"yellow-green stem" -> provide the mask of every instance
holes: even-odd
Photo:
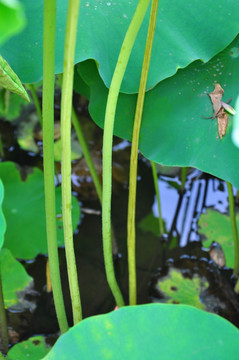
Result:
[[[237,276],[238,276],[239,268],[239,243],[237,227],[235,214],[234,199],[233,193],[232,184],[226,181],[227,185],[229,201],[229,209],[231,222],[232,230],[234,245],[234,275]]]
[[[68,329],[68,325],[64,305],[61,283],[58,254],[58,248],[56,230],[55,190],[54,175],[54,104],[55,58],[55,29],[56,7],[56,0],[44,0],[44,30],[43,53],[43,139],[43,158],[44,174],[45,196],[46,225],[50,271],[52,285],[53,295],[57,317],[60,329],[62,333],[66,332]]]
[[[86,143],[82,129],[74,108],[72,106],[72,123],[76,132],[79,141],[84,155],[84,157],[88,166],[95,186],[100,203],[102,203],[102,189],[100,181],[93,162],[89,151]]]
[[[4,302],[3,289],[2,284],[1,265],[1,261],[0,264],[0,327],[2,338],[3,349],[5,354],[7,354],[8,350],[8,334],[7,321],[5,307]]]
[[[161,209],[160,198],[158,182],[158,178],[157,173],[156,166],[155,162],[151,161],[151,164],[153,176],[155,191],[157,200],[159,216],[158,220],[159,222],[159,234],[161,237],[164,233],[164,225],[162,217]]]
[[[35,90],[35,86],[33,84],[30,84],[26,85],[27,87],[31,92],[32,97],[35,105],[41,127],[43,126],[42,121],[42,113],[39,101]]]
[[[102,206],[102,222],[103,242],[103,246],[106,274],[108,282],[116,302],[119,307],[124,305],[124,301],[116,280],[112,255],[111,230],[111,202],[112,180],[111,176],[112,168],[112,152],[113,132],[115,115],[118,97],[121,84],[134,43],[138,32],[149,4],[150,0],[140,0],[123,42],[110,86],[106,108],[104,127],[103,144],[103,183]]]
[[[71,209],[71,157],[71,125],[72,103],[73,82],[74,66],[74,59],[77,27],[80,0],[69,0],[68,6],[65,41],[64,54],[64,60],[61,105],[61,129],[62,151],[62,199],[63,221],[64,236],[66,253],[67,267],[69,283],[73,314],[73,318],[74,324],[78,323],[82,318],[82,312],[80,294],[74,248]]]
[[[181,170],[181,187],[180,187],[183,192],[185,188],[185,186],[186,180],[188,168],[186,167],[182,167]]]
[[[4,155],[3,146],[2,141],[2,137],[0,133],[0,157],[3,157]]]
[[[128,206],[128,217],[127,226],[128,234],[127,238],[128,250],[129,282],[129,301],[130,305],[135,305],[137,302],[137,293],[136,270],[135,243],[135,218],[136,198],[137,176],[138,147],[139,141],[139,137],[144,100],[148,73],[151,55],[153,41],[157,16],[158,0],[153,0],[151,9],[149,26],[148,31],[141,76],[136,108],[133,131],[132,142],[130,165],[129,195]]]

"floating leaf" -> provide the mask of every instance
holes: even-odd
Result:
[[[8,308],[18,303],[19,298],[17,293],[25,289],[31,285],[32,279],[27,273],[22,264],[14,258],[12,254],[8,249],[5,248],[0,251],[0,258],[1,270],[3,290],[5,307]]]
[[[0,90],[0,116],[5,118],[3,119],[6,120],[11,121],[17,118],[20,114],[21,110],[26,104],[25,100],[16,94],[10,92],[10,91],[3,88],[3,89]]]
[[[229,268],[234,268],[234,251],[232,231],[231,221],[228,215],[222,214],[216,211],[212,210],[208,210],[206,214],[201,215],[198,223],[199,229],[198,230],[199,234],[203,235],[208,239],[203,241],[203,246],[207,248],[211,246],[212,242],[214,241],[220,244],[223,250],[225,256],[226,262],[226,266],[231,267]],[[238,231],[239,229],[239,215],[237,215],[236,220]]]
[[[49,352],[50,348],[50,347],[46,345],[45,340],[43,336],[34,336],[25,341],[19,343],[13,346],[9,351],[7,355],[7,360],[25,360],[29,359],[36,360],[40,360]]]
[[[159,279],[155,288],[162,293],[165,298],[161,301],[163,302],[177,304],[182,304],[195,306],[199,309],[205,310],[206,308],[205,304],[200,300],[201,293],[207,289],[209,285],[207,281],[199,278],[199,276],[195,274],[192,279],[184,277],[180,271],[176,269],[170,269],[169,274],[166,276]]]
[[[3,209],[7,225],[7,230],[5,236],[4,246],[11,250],[15,257],[23,259],[33,259],[38,253],[47,254],[47,249],[46,229],[45,220],[44,185],[43,173],[37,168],[33,168],[33,173],[28,175],[26,181],[21,181],[19,173],[13,163],[9,162],[0,163],[0,176],[5,188],[5,195],[3,205]],[[57,186],[56,191],[57,232],[58,246],[62,246],[64,242],[62,217],[61,202],[61,188]],[[72,200],[73,209],[72,207],[73,227],[75,229],[79,221],[80,215],[79,205],[77,200],[73,195]]]
[[[159,226],[159,222],[158,218],[155,217],[152,213],[152,212],[147,215],[147,216],[142,219],[138,225],[141,230],[145,231],[149,231],[153,233],[154,235],[158,236],[160,235]]]
[[[18,124],[16,133],[19,146],[26,151],[29,151],[36,154],[39,153],[40,150],[36,143],[34,136],[34,130],[39,123],[39,119],[36,113],[34,112],[30,114],[28,115],[30,116],[25,116]]]
[[[103,360],[107,359],[118,360],[135,360],[141,359],[148,360],[157,359],[170,360],[174,359],[183,360],[200,360],[204,359],[237,360],[239,351],[239,330],[226,320],[214,314],[208,313],[190,306],[182,305],[156,304],[150,304],[136,306],[124,307],[110,313],[91,317],[84,320],[72,328],[65,334],[61,336],[44,360],[84,359],[91,360]]]
[[[0,54],[0,86],[4,87],[12,92],[17,94],[30,103],[30,99],[26,91],[17,75],[15,73],[3,57]]]
[[[75,132],[72,132],[71,137],[71,160],[73,160],[80,159],[82,156],[82,149],[78,139]],[[61,153],[62,147],[61,138],[54,143],[54,155],[55,161],[61,161]]]

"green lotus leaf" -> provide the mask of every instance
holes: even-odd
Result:
[[[38,253],[47,254],[47,249],[46,228],[45,221],[44,186],[43,172],[36,168],[33,169],[33,173],[28,175],[26,181],[21,181],[20,175],[13,163],[9,162],[0,163],[0,176],[5,188],[5,195],[2,208],[6,219],[7,229],[5,236],[4,246],[11,250],[15,257],[23,259],[33,259]],[[56,187],[56,219],[58,246],[62,246],[64,243],[63,226],[61,204],[61,187]],[[75,229],[79,221],[80,215],[79,205],[77,200],[73,195],[72,200],[72,212],[73,228]]]
[[[75,132],[72,132],[71,137],[71,160],[73,160],[80,159],[82,156],[82,149],[78,139]],[[62,144],[61,139],[58,139],[54,144],[54,155],[55,161],[61,161]]]
[[[239,330],[226,320],[214,314],[208,313],[190,306],[184,305],[154,304],[147,305],[124,307],[116,311],[106,314],[88,318],[72,328],[65,334],[61,336],[44,360],[82,359],[93,360],[101,360],[110,359],[119,360],[123,359],[130,360],[142,359],[147,360],[157,359],[170,360],[174,359],[183,360],[193,359],[198,360],[204,359],[237,360],[239,350]]]
[[[219,82],[225,91],[223,97],[226,101],[232,97],[231,105],[233,106],[239,92],[238,82],[239,74],[239,37],[237,37],[232,44],[206,64],[196,61],[184,69],[178,71],[177,74],[161,82],[151,90],[146,93],[140,137],[139,148],[145,157],[161,164],[171,166],[191,166],[218,177],[231,182],[235,187],[239,188],[239,168],[237,162],[239,155],[239,149],[235,147],[231,140],[231,131],[232,127],[230,114],[226,134],[221,140],[218,135],[217,119],[212,120],[203,118],[213,114],[212,104],[207,93],[213,91],[215,82]],[[81,76],[90,88],[90,103],[89,108],[91,116],[98,125],[103,127],[108,90],[100,77],[94,61],[87,61],[78,65],[78,70]],[[132,131],[136,100],[136,95],[129,95],[121,93],[119,97],[114,128],[114,134],[122,138],[130,140],[132,136]]]
[[[50,348],[50,347],[46,345],[45,340],[43,336],[34,336],[25,341],[23,341],[13,346],[8,352],[7,356],[7,360],[25,360],[29,359],[40,360],[49,352]]]
[[[203,235],[208,239],[203,241],[203,246],[207,248],[211,246],[212,242],[214,241],[220,244],[224,253],[226,266],[231,267],[229,268],[234,268],[234,250],[232,228],[231,221],[229,216],[225,214],[222,214],[216,211],[208,209],[206,214],[201,214],[198,224],[200,229],[198,230],[199,234]],[[239,232],[239,213],[236,217],[236,221],[238,230]]]
[[[0,257],[1,273],[3,290],[4,300],[5,307],[8,308],[18,303],[20,299],[20,296],[18,296],[18,293],[23,291],[30,286],[32,282],[32,278],[29,276],[21,263],[15,259],[11,252],[5,248],[0,250]]]
[[[156,29],[147,88],[152,88],[161,80],[173,75],[179,68],[183,68],[192,62],[198,59],[206,62],[216,54],[224,49],[235,37],[239,31],[239,9],[235,0],[220,0],[209,4],[199,0],[193,0],[189,4],[183,0],[172,1],[160,0]],[[109,87],[122,42],[131,20],[138,2],[137,0],[130,1],[126,0],[112,1],[85,0],[81,2],[76,43],[75,63],[90,59],[95,59],[99,65],[99,70],[105,84]],[[25,9],[27,20],[27,25],[23,32],[11,39],[0,48],[0,52],[7,60],[24,83],[33,83],[42,78],[43,0],[34,1],[28,0],[22,0]],[[147,31],[150,9],[149,8],[137,38],[120,91],[128,93],[137,93],[138,89]],[[63,57],[67,4],[67,0],[57,1],[56,36],[56,60],[55,73],[62,73],[63,67]]]
[[[25,25],[26,20],[23,12],[23,8],[21,3],[19,1],[15,0],[0,0],[0,45],[1,45],[12,36],[16,34],[20,31],[22,30]]]
[[[155,236],[159,236],[160,235],[159,222],[158,218],[155,217],[151,211],[147,216],[142,219],[138,225],[140,229],[146,232],[152,232]]]
[[[20,114],[22,108],[26,105],[26,101],[21,97],[16,94],[12,93],[8,90],[7,90],[3,88],[0,91],[0,116],[5,118],[3,119],[6,120],[11,121],[17,118]]]
[[[165,296],[166,300],[161,300],[167,303],[191,305],[203,310],[207,309],[206,308],[205,304],[200,300],[200,296],[201,292],[205,290],[209,285],[207,281],[201,279],[195,274],[192,279],[186,278],[182,275],[180,271],[176,269],[171,269],[168,275],[158,280],[156,287]]]

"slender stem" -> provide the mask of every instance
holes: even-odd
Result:
[[[28,84],[27,87],[31,92],[32,97],[35,105],[41,127],[43,126],[42,121],[42,113],[40,104],[35,90],[35,86],[32,84]]]
[[[2,137],[0,133],[0,156],[3,157],[4,155],[3,147],[2,138]]]
[[[239,279],[238,277],[236,284],[234,288],[235,293],[237,293],[238,295],[239,291]]]
[[[50,267],[50,272],[54,299],[57,317],[60,329],[62,333],[66,332],[68,328],[67,320],[65,311],[62,291],[59,264],[56,228],[55,190],[54,177],[54,79],[54,74],[55,68],[54,64],[55,54],[55,27],[56,5],[55,0],[44,0],[44,33],[43,56],[43,155],[45,195],[46,227],[47,231],[48,251]]]
[[[1,261],[0,264],[0,322],[2,338],[3,348],[6,355],[8,351],[8,332],[6,315],[4,301],[3,289],[2,285],[1,266]]]
[[[155,191],[157,200],[159,216],[158,221],[159,219],[159,234],[161,237],[164,233],[164,225],[162,217],[161,209],[160,198],[158,182],[158,178],[157,173],[155,162],[151,161],[152,170],[154,183]]]
[[[72,123],[76,132],[79,142],[80,142],[83,153],[94,183],[100,203],[102,203],[102,189],[99,177],[97,173],[93,162],[89,151],[86,143],[82,129],[74,108],[72,106]]]
[[[231,223],[233,236],[234,244],[234,275],[237,276],[238,276],[239,268],[239,243],[237,227],[235,214],[234,201],[233,192],[231,183],[227,182],[226,181],[227,185],[229,201],[229,208]]]
[[[63,219],[63,223],[65,244],[67,265],[70,292],[72,304],[74,325],[82,319],[82,312],[80,294],[74,250],[72,221],[71,210],[72,206],[71,201],[71,128],[72,102],[73,83],[74,63],[74,59],[77,27],[80,0],[69,0],[68,6],[65,41],[64,56],[63,78],[62,85],[61,112],[61,128],[62,150],[62,197]]]
[[[183,191],[185,188],[186,179],[187,175],[188,167],[182,167],[181,170],[181,190]]]
[[[102,206],[102,188],[99,177],[97,173],[92,159],[86,142],[84,136],[81,126],[76,113],[73,107],[72,108],[72,123],[76,132],[79,142],[81,145],[82,151],[91,175],[94,183],[99,200]],[[118,253],[118,249],[116,237],[114,231],[112,223],[111,225],[111,229],[112,247],[112,251],[113,255],[117,255]]]
[[[236,199],[237,204],[239,200],[239,190],[237,188]]]
[[[136,198],[137,176],[138,149],[140,128],[143,109],[144,99],[151,54],[156,23],[157,16],[158,0],[153,0],[152,3],[146,44],[142,69],[138,96],[137,101],[134,123],[130,163],[129,195],[128,206],[128,219],[127,224],[128,234],[127,238],[128,246],[128,255],[129,277],[129,302],[131,306],[137,303],[137,296],[136,269],[135,246],[135,218]]]
[[[115,115],[118,97],[122,81],[133,46],[138,32],[149,4],[150,0],[140,0],[137,6],[135,13],[127,31],[126,35],[123,42],[110,86],[106,108],[103,141],[103,179],[102,214],[103,247],[106,273],[106,276],[110,287],[116,302],[119,307],[124,305],[124,301],[116,280],[115,275],[112,255],[111,232],[111,203],[112,181],[111,175],[112,169],[112,152],[113,132]]]
[[[52,285],[50,273],[49,260],[50,259],[47,259],[46,266],[46,290],[47,292],[51,292],[52,290]]]

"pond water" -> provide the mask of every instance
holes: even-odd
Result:
[[[162,214],[166,230],[165,236],[161,237],[157,235],[157,223],[158,211],[150,163],[139,154],[138,182],[137,187],[136,227],[137,287],[138,304],[156,301],[163,301],[164,295],[157,288],[158,281],[169,273],[172,268],[179,269],[185,278],[193,278],[195,274],[209,284],[207,292],[204,288],[201,293],[202,301],[207,304],[207,310],[217,312],[239,326],[239,299],[233,292],[234,281],[231,270],[226,268],[220,269],[210,258],[209,251],[202,248],[197,222],[200,216],[209,207],[224,213],[228,211],[228,201],[226,185],[223,181],[194,169],[189,169],[184,190],[180,190],[181,180],[180,169],[159,167],[158,185],[160,194]],[[72,178],[73,192],[77,197],[81,207],[81,218],[74,236],[76,257],[82,301],[83,316],[86,317],[114,310],[115,303],[106,281],[103,258],[101,227],[101,209],[91,178],[84,160],[73,160],[72,167],[73,171]],[[28,290],[24,296],[30,305],[28,309],[20,309],[8,311],[8,323],[12,332],[12,343],[25,339],[35,334],[44,334],[50,337],[58,331],[51,292],[46,292],[46,274],[47,256],[39,255],[36,259],[29,261],[22,261],[27,271],[34,279],[34,288]],[[116,275],[126,303],[128,302],[127,235],[126,229],[128,194],[128,176],[130,152],[130,144],[126,141],[115,138],[113,158],[113,180],[112,221],[118,250],[114,257]],[[22,166],[37,166],[42,168],[42,155],[22,150],[17,142],[17,129],[19,120],[11,124],[0,120],[0,131],[4,148],[4,155],[2,161],[13,161]],[[98,173],[101,174],[101,159],[102,131],[98,128],[84,115],[84,129],[88,131],[88,141]],[[62,281],[65,301],[69,321],[72,325],[72,318],[64,248],[59,249]],[[42,147],[41,140],[37,140],[38,147]],[[34,110],[30,107],[30,113]],[[60,174],[60,164],[58,170]]]

